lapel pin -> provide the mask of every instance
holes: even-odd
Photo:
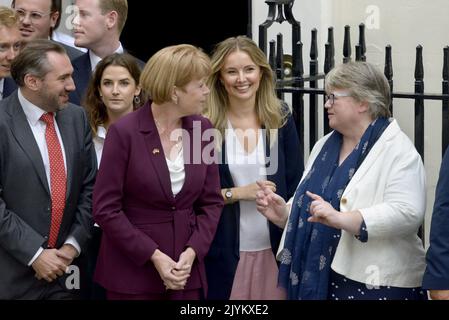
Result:
[[[158,148],[154,148],[152,152],[154,156],[155,155],[160,153],[160,151]]]

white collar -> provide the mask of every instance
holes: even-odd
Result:
[[[97,134],[96,134],[98,138],[104,139],[106,138],[107,130],[102,126],[98,126],[97,129]]]
[[[3,97],[4,85],[4,78],[0,78],[0,99],[4,98]]]
[[[31,102],[25,98],[21,92],[21,90],[19,87],[18,93],[18,97],[19,101],[28,120],[31,124],[31,125],[35,126],[38,122],[43,114],[47,112],[45,111]]]
[[[92,50],[89,50],[89,54],[92,70],[93,72],[95,69],[95,68],[97,65],[102,59],[94,53],[93,52]],[[119,43],[119,47],[116,49],[114,53],[120,53],[120,54],[124,52],[124,49],[121,43]]]

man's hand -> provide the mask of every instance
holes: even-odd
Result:
[[[64,274],[67,267],[64,260],[59,257],[57,249],[44,249],[41,253],[32,264],[33,269],[36,271],[35,277],[40,280],[41,279],[51,282]],[[66,254],[62,253],[63,257]]]

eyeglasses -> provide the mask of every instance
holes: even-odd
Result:
[[[34,11],[29,12],[25,10],[21,9],[16,9],[16,11],[18,15],[20,21],[24,20],[28,14],[30,20],[32,23],[36,23],[40,22],[43,18],[51,14],[53,12],[50,12],[46,14],[40,12]]]
[[[341,97],[349,97],[352,95],[349,93],[332,93],[330,94],[326,94],[325,97],[325,102],[326,104],[328,100],[330,104],[332,106],[334,103],[336,98]]]

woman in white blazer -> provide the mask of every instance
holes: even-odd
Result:
[[[363,62],[351,62],[336,67],[326,77],[326,107],[330,127],[334,130],[317,142],[311,153],[302,178],[294,196],[286,204],[284,200],[267,188],[257,194],[257,209],[278,226],[285,227],[277,258],[281,261],[279,272],[279,284],[287,289],[289,299],[381,299],[425,299],[427,295],[420,289],[425,266],[425,253],[417,232],[423,221],[425,210],[425,174],[422,161],[413,144],[401,130],[396,120],[390,117],[390,88],[384,75],[371,64]]]

